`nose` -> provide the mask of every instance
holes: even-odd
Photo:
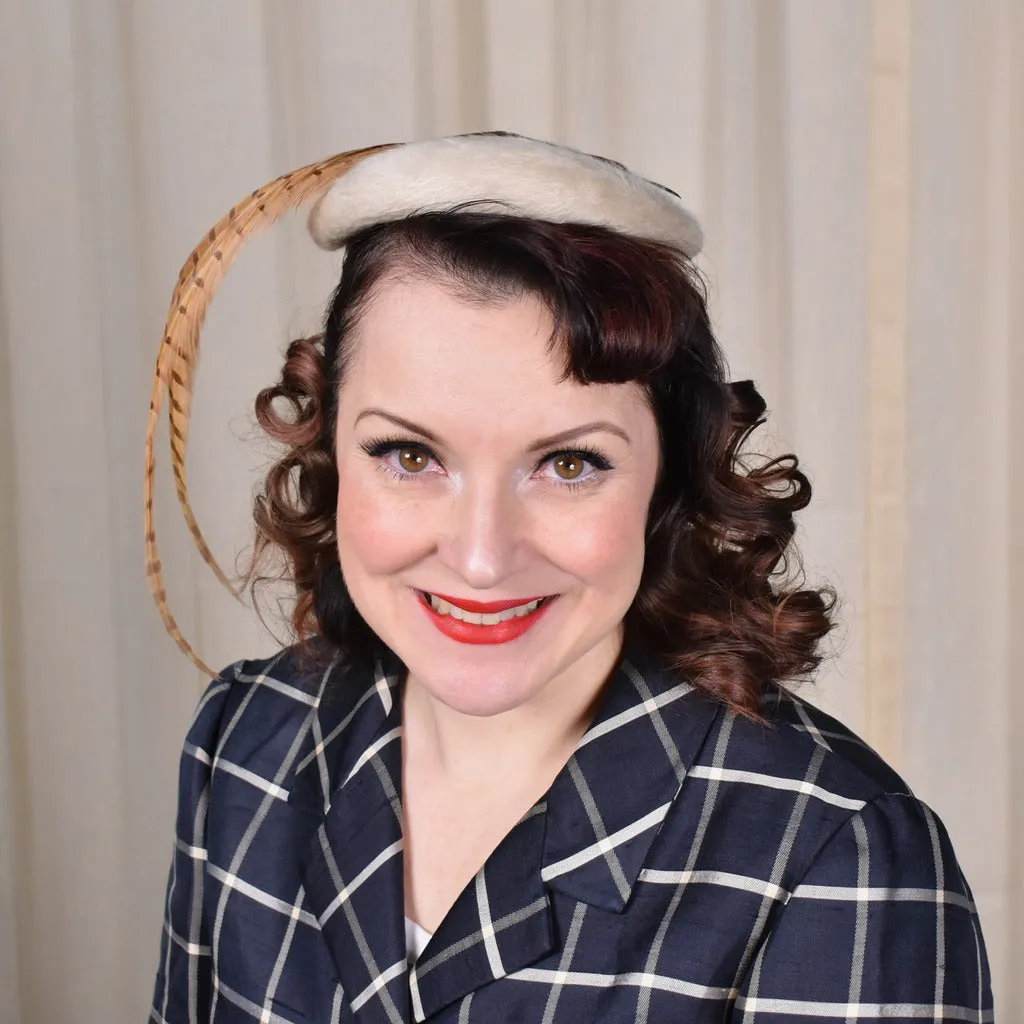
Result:
[[[516,556],[521,547],[524,519],[520,500],[505,483],[495,480],[484,482],[478,481],[468,484],[454,497],[443,537],[439,545],[438,555],[443,564],[473,588],[482,590],[498,585],[513,572]]]

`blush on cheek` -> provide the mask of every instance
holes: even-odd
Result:
[[[380,488],[352,483],[343,487],[340,482],[337,512],[338,543],[345,562],[357,562],[364,572],[373,575],[395,571],[413,562],[424,547],[424,520],[419,502],[397,500],[394,495],[382,494]]]
[[[565,523],[548,531],[545,546],[551,560],[579,579],[592,582],[606,581],[635,574],[638,560],[642,562],[645,518],[639,515],[634,503],[602,508],[597,516],[576,518],[571,524]]]

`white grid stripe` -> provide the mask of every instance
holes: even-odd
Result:
[[[409,971],[408,979],[410,991],[410,997],[411,1007],[415,1021],[422,1021],[425,1017],[425,1015],[419,990],[419,984],[416,970],[413,969]]]
[[[260,1016],[260,1024],[271,1024],[274,1013],[273,1008],[273,1001],[291,949],[296,926],[301,912],[300,908],[303,898],[303,890],[300,886],[295,900],[290,910],[288,926],[269,978]]]
[[[797,714],[806,730],[812,737],[817,744],[824,747],[831,752],[832,748],[826,739],[824,735],[813,722],[803,704],[803,703],[792,695],[787,693],[787,697]]]
[[[678,885],[663,913],[653,940],[645,958],[645,974],[654,974],[663,951],[665,940],[685,890],[684,885]],[[718,785],[714,782],[706,788],[701,803],[701,813],[687,856],[685,870],[691,870],[701,852],[716,801]],[[713,754],[713,763],[720,766],[723,762],[735,722],[735,718],[727,718],[719,732]],[[642,989],[638,997],[636,1024],[647,1024],[650,1011],[651,989]]]
[[[192,717],[192,725],[196,723],[207,706],[216,698],[230,689],[232,678],[237,678],[237,671],[242,662],[238,661],[227,668],[224,673],[228,678],[221,682],[211,684],[203,694]]]
[[[317,706],[318,698],[269,674],[274,665],[270,665],[261,673],[257,675],[251,675],[239,672],[236,677],[241,682],[254,684],[279,693],[307,706],[312,707]]]
[[[176,849],[183,853],[194,861],[205,861],[209,858],[206,848],[187,844],[179,838],[176,838],[175,843]]]
[[[770,877],[778,884],[790,860],[809,801],[808,797],[816,787],[813,782],[818,776],[828,751],[818,745],[809,760],[804,780],[798,790],[798,797],[793,803],[783,836],[777,847]],[[749,935],[746,947],[740,961],[736,982],[749,969],[748,989],[751,995],[756,997],[760,983],[763,959],[762,955],[767,946],[762,943],[758,951],[760,937],[764,932],[771,906],[766,897],[763,897],[756,921]],[[743,1022],[748,1019],[744,1012]]]
[[[548,881],[575,869],[605,854],[647,830],[660,824],[671,806],[671,802],[667,802],[648,814],[581,851],[542,869],[542,880]]]
[[[564,983],[564,979],[571,968],[572,962],[575,955],[587,908],[587,904],[579,901],[575,907],[566,942],[560,958],[555,981],[550,990],[541,1024],[554,1024],[558,1004]]]
[[[195,857],[192,861],[192,883],[189,916],[189,937],[188,942],[190,947],[201,947],[200,939],[203,925],[204,873],[202,860]],[[199,994],[200,976],[199,965],[196,958],[190,955],[187,968],[189,1017],[190,1024],[199,1024]],[[207,781],[197,802],[193,821],[192,834],[194,838],[193,845],[205,843],[209,788],[209,781]]]
[[[980,1007],[983,1003],[983,987],[984,977],[982,959],[982,942],[979,931],[977,916],[972,913],[971,923],[976,955],[975,960],[977,983],[977,1002]],[[958,870],[958,876],[965,892],[970,892],[970,888],[964,875]],[[982,1020],[979,1014],[978,1021]]]
[[[401,975],[407,968],[407,960],[403,958],[383,971],[378,973],[372,982],[355,997],[351,1004],[351,1008],[355,1013],[372,998],[385,990],[388,983]]]
[[[173,914],[172,909],[175,904],[176,889],[178,880],[177,876],[178,858],[172,853],[172,863],[165,902],[164,911],[164,930],[166,934],[173,937],[174,933],[172,927]],[[165,1020],[170,994],[170,986],[167,980],[171,974],[170,968],[173,951],[172,944],[168,941],[161,966],[164,979],[164,989],[161,1001],[161,1009],[157,1012],[156,1005],[152,1009],[153,1015],[159,1018],[160,1024],[166,1024]]]
[[[963,1006],[926,1003],[863,1003],[810,1001],[789,999],[739,996],[736,1000],[736,1007],[752,1014],[786,1014],[811,1018],[858,1019],[879,1019],[904,1018],[945,1021],[980,1021],[984,1024],[995,1021],[992,1011],[985,1011],[979,1016],[978,1011]]]
[[[547,984],[559,983],[566,986],[587,986],[601,989],[624,986],[658,990],[700,999],[723,1000],[730,996],[730,989],[703,985],[664,975],[642,972],[632,972],[612,974],[532,968],[526,968],[506,976],[511,980]]]
[[[289,917],[293,916],[296,907],[286,901],[274,896],[215,864],[209,863],[207,871],[209,875],[231,889],[246,896],[255,902]],[[297,919],[310,927],[317,928],[318,924],[316,917],[306,910],[299,910]]]
[[[945,951],[944,904],[940,901],[935,902],[936,919],[936,949],[935,1004],[939,1005],[944,998],[946,949]],[[922,805],[922,809],[926,819],[933,852],[935,876],[935,886],[938,891],[944,889],[945,885],[943,857],[936,824],[932,813],[927,807]]]
[[[264,793],[282,801],[287,802],[289,794],[287,790],[275,783],[268,780],[247,768],[238,765],[222,757],[218,757],[214,763],[214,768],[221,770],[238,778],[250,784]]]
[[[577,744],[577,750],[631,722],[643,718],[684,697],[692,691],[693,687],[687,684],[680,684],[648,700],[642,701],[588,730]]]
[[[401,737],[402,731],[400,726],[389,731],[374,742],[370,747],[366,748],[356,761],[345,780],[345,785],[354,777],[365,764],[375,757],[388,744]]]
[[[864,977],[868,906],[868,902],[858,898],[857,903],[848,999],[852,1006],[860,1001]],[[870,850],[868,833],[862,818],[858,815],[851,819],[858,852],[858,880],[857,890],[862,891],[867,890],[870,877]],[[847,1022],[851,1022],[854,1018],[847,1016]]]
[[[187,742],[183,744],[183,752],[191,756],[201,764],[209,768],[212,763],[212,759],[208,752],[201,748]]]
[[[597,841],[596,846],[602,853],[609,871],[623,902],[629,898],[630,885],[615,850],[615,844],[611,843],[600,809],[597,805],[589,784],[575,756],[567,763],[570,775],[587,815]]]
[[[329,771],[325,754],[325,745],[319,713],[314,719],[312,730],[312,735],[314,742],[314,749],[310,757],[316,758],[323,801],[325,806],[329,804],[330,796],[330,784]],[[336,655],[326,670],[321,681],[320,693],[325,692],[327,684],[340,656]],[[309,760],[308,756],[296,766],[296,775],[301,768],[303,763]]]
[[[295,1022],[286,1018],[275,1012],[271,1011],[264,1017],[263,1008],[219,979],[215,977],[215,993],[223,996],[230,1003],[249,1014],[254,1020],[264,1022],[264,1024],[295,1024]],[[211,1016],[210,1020],[215,1019]]]
[[[343,886],[318,919],[321,926],[326,923],[343,904],[347,904],[351,897],[382,865],[403,850],[403,840],[398,840],[384,849],[360,872],[353,878],[352,882]]]
[[[644,707],[649,709],[648,718],[660,741],[678,782],[682,785],[686,772],[678,749],[657,705],[657,700],[643,677],[630,662],[624,660],[623,669],[644,701]],[[693,687],[687,687],[688,692]]]
[[[874,750],[865,741],[853,734],[845,734],[839,731],[814,726],[813,730],[816,735],[824,739],[837,740],[863,750],[874,755]],[[801,723],[790,723],[790,727],[799,732],[811,733],[812,729]],[[834,751],[830,744],[829,749]]]
[[[839,886],[800,884],[791,894],[791,899],[876,902],[917,902],[930,903],[939,902],[960,907],[973,914],[976,910],[974,903],[962,895],[948,890],[936,890],[925,888],[901,887],[873,887]]]
[[[867,804],[865,800],[840,796],[805,780],[774,776],[752,771],[697,765],[690,769],[688,774],[692,777],[717,781],[746,783],[810,795],[824,802],[837,807],[854,811],[860,811]]]
[[[333,728],[326,736],[322,736],[311,752],[302,759],[296,767],[296,773],[302,772],[308,764],[316,758],[322,758],[327,747],[340,735],[345,731],[357,714],[368,701],[372,699],[376,691],[370,688],[360,697],[351,710],[338,725]]]
[[[194,943],[177,934],[165,920],[164,926],[164,930],[173,942],[191,957],[204,956],[211,956],[211,946]]]
[[[331,1007],[330,1024],[339,1024],[343,1002],[344,992],[342,987],[339,983],[335,989]]]
[[[396,680],[385,673],[379,657],[375,662],[375,690],[380,700],[386,716],[390,715],[393,707],[393,701],[392,686]]]
[[[691,870],[675,871],[651,869],[645,869],[640,872],[639,881],[654,884],[670,885],[703,884],[715,885],[742,890],[783,902],[788,901],[792,894],[782,887],[761,879],[729,872],[706,870]]]
[[[475,877],[475,888],[482,936],[490,968],[494,979],[504,976],[505,972],[495,934],[495,928],[491,915],[484,870],[482,868]]]
[[[410,978],[421,979],[454,957],[482,941],[482,932],[477,931],[468,935],[425,960],[417,960],[410,971]],[[494,931],[496,935],[538,913],[545,912],[549,906],[547,897],[543,896],[527,905],[493,922]]]
[[[340,904],[344,912],[345,920],[355,941],[367,973],[374,981],[359,994],[368,998],[375,993],[379,995],[382,1008],[391,1024],[402,1024],[399,1010],[386,986],[393,975],[394,965],[382,971],[378,965],[366,933],[363,923],[355,912],[349,900],[345,899]],[[322,823],[317,832],[317,839],[334,886],[341,893],[345,888],[335,855],[327,839],[325,827]],[[404,971],[408,966],[404,954],[400,962]]]

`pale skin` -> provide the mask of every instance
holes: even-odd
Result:
[[[339,478],[338,549],[345,582],[360,613],[409,668],[403,691],[403,793],[406,914],[431,933],[495,847],[525,812],[545,793],[589,724],[602,688],[622,651],[622,620],[640,584],[647,512],[659,469],[657,422],[641,389],[631,384],[588,385],[558,380],[560,365],[547,351],[553,319],[536,297],[469,302],[445,281],[391,274],[380,281],[353,335],[354,356],[340,393],[336,445]],[[441,633],[422,606],[417,591],[488,601],[558,595],[543,617],[525,634],[505,644],[465,644]],[[375,441],[401,441],[385,454],[366,452]],[[563,434],[559,442],[534,451],[535,441]],[[597,449],[600,459],[578,451],[576,445]]]

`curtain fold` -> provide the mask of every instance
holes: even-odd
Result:
[[[364,4],[179,0],[175,5],[2,1],[0,71],[0,774],[0,1024],[144,1019],[155,969],[181,741],[203,681],[163,631],[143,580],[142,441],[156,347],[178,267],[202,235],[235,201],[288,168],[356,145],[493,128],[549,137],[621,160],[678,191],[704,222],[713,317],[735,377],[755,377],[772,410],[764,446],[798,452],[816,490],[799,530],[807,577],[832,581],[844,597],[835,654],[804,693],[877,746],[946,822],[980,906],[995,975],[1000,1024],[1024,1023],[1009,986],[1024,936],[1024,881],[1014,869],[1024,850],[1024,698],[1017,683],[1024,660],[1024,553],[1016,524],[1024,519],[1024,432],[1014,401],[1024,388],[1024,204],[1024,14],[1016,0],[836,0],[385,0]],[[301,215],[250,245],[212,306],[197,380],[189,477],[198,518],[222,564],[231,567],[250,542],[250,493],[272,452],[255,437],[251,402],[276,373],[288,339],[316,329],[339,264],[308,242]],[[250,610],[217,589],[178,521],[164,434],[159,445],[157,521],[172,608],[211,665],[268,653],[279,645]]]

